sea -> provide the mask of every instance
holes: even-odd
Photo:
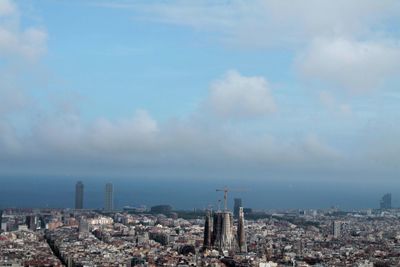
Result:
[[[73,208],[75,196],[75,183],[81,180],[84,184],[84,208],[101,209],[104,204],[104,196],[105,184],[109,182],[113,184],[114,190],[114,202],[115,208],[120,209],[126,206],[136,207],[143,206],[149,207],[161,204],[167,204],[178,210],[187,210],[211,208],[216,209],[223,199],[223,193],[215,189],[228,188],[228,206],[232,208],[234,198],[242,198],[243,206],[255,210],[265,210],[270,211],[292,209],[326,209],[334,206],[343,210],[353,210],[378,208],[380,198],[387,192],[392,193],[393,207],[400,204],[394,187],[389,185],[383,186],[378,186],[374,183],[363,182],[349,182],[345,180],[339,180],[313,179],[309,180],[301,179],[218,179],[155,177],[76,177],[54,176],[0,176],[0,208],[16,207],[21,208]]]

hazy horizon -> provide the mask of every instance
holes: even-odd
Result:
[[[75,183],[81,180],[84,184],[84,208],[102,209],[104,205],[104,188],[106,183],[111,182],[114,187],[114,197],[115,207],[119,209],[125,206],[137,206],[145,205],[149,208],[154,205],[167,204],[178,210],[204,209],[210,207],[217,208],[219,200],[223,199],[222,193],[218,193],[214,190],[228,186],[234,190],[228,194],[229,200],[228,205],[231,210],[233,207],[233,198],[242,198],[244,206],[258,210],[301,209],[326,209],[335,206],[343,210],[366,209],[379,208],[379,202],[384,193],[392,193],[393,207],[400,207],[400,197],[391,185],[385,185],[378,187],[374,184],[361,184],[322,182],[309,181],[305,182],[281,180],[269,181],[251,180],[244,182],[239,179],[232,180],[226,179],[199,179],[195,181],[182,179],[138,177],[125,178],[89,177],[81,177],[77,179],[70,177],[16,177],[10,178],[2,177],[5,183],[0,189],[0,208],[14,207],[29,208],[73,208],[75,197]]]

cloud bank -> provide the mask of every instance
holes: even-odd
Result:
[[[355,144],[351,147],[336,146],[340,137],[318,133],[318,129],[330,123],[331,116],[322,121],[308,123],[300,114],[286,113],[291,104],[285,92],[281,93],[269,81],[268,77],[229,70],[210,83],[196,110],[181,117],[158,120],[147,110],[132,107],[132,115],[114,118],[100,117],[88,120],[80,112],[80,107],[73,101],[38,103],[33,100],[26,83],[21,83],[19,78],[37,66],[47,51],[47,31],[39,26],[26,26],[21,21],[19,8],[12,1],[0,1],[0,59],[5,61],[5,67],[0,70],[0,168],[3,173],[17,174],[21,173],[127,175],[140,171],[147,174],[177,174],[185,171],[191,175],[217,173],[255,173],[262,178],[268,173],[313,171],[326,172],[339,169],[374,168],[375,156],[384,154],[395,139],[391,134],[382,147],[370,137],[358,140],[359,134],[351,135]],[[94,3],[98,6],[110,8],[123,8],[132,11],[135,19],[186,27],[218,37],[219,42],[230,47],[245,49],[286,49],[295,55],[292,63],[297,74],[307,81],[316,81],[330,89],[321,88],[317,95],[322,104],[335,112],[348,115],[354,113],[352,106],[338,99],[331,88],[359,92],[372,91],[384,85],[386,81],[399,75],[400,54],[398,36],[387,27],[386,21],[398,21],[400,3],[389,0],[323,1],[319,0],[303,1],[260,0],[200,1],[141,2],[121,1]],[[297,104],[299,113],[306,111],[310,103],[300,100]],[[21,124],[14,116],[21,116],[25,121]],[[390,150],[391,159],[396,159],[394,150]],[[380,156],[381,164],[386,165],[385,157]],[[22,70],[13,66],[23,66]],[[297,119],[302,121],[292,125]]]
[[[205,105],[190,116],[183,119],[173,119],[162,122],[157,121],[144,109],[137,110],[131,117],[115,119],[99,118],[88,123],[80,115],[79,108],[63,109],[63,113],[44,113],[32,122],[32,127],[21,134],[13,125],[4,120],[0,128],[0,145],[1,149],[0,157],[17,163],[24,167],[16,172],[28,172],[32,163],[44,172],[81,173],[118,173],[132,172],[135,168],[144,169],[149,175],[155,171],[163,173],[178,173],[189,168],[193,172],[215,172],[225,169],[240,171],[263,168],[295,168],[303,166],[313,166],[316,160],[322,165],[334,160],[341,160],[340,153],[325,143],[315,134],[306,134],[295,140],[275,136],[267,131],[251,136],[242,131],[241,122],[270,115],[276,108],[270,87],[264,77],[245,76],[236,71],[229,71],[219,79],[210,83],[209,93],[204,100]],[[3,161],[3,171],[7,172],[7,161]],[[203,113],[204,108],[210,108],[209,112]]]

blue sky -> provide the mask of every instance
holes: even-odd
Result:
[[[399,33],[400,3],[391,0],[311,1],[242,0],[192,1],[94,1],[13,1],[0,1],[0,164],[2,174],[91,175],[129,176],[133,174],[173,177],[226,177],[234,175],[243,178],[286,177],[292,179],[328,176],[332,179],[396,180],[399,171],[400,151],[398,141],[400,114],[399,103],[400,52]]]

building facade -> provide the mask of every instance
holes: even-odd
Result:
[[[234,201],[234,218],[237,219],[239,218],[239,208],[244,206],[242,204],[242,199],[240,198],[235,198]]]
[[[105,187],[105,202],[104,209],[106,212],[110,212],[113,211],[114,207],[113,198],[113,185],[111,183],[107,183]]]
[[[83,209],[84,191],[84,186],[82,182],[80,181],[79,180],[76,184],[75,191],[75,209]]]
[[[382,198],[380,202],[380,209],[391,209],[392,207],[392,198],[390,193],[386,193],[388,194],[385,194]]]

